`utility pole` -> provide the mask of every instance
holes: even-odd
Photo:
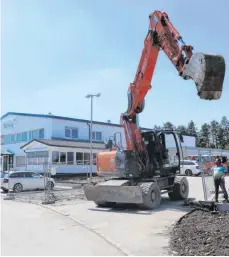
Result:
[[[93,159],[93,150],[92,152],[93,146],[93,139],[92,141],[93,132],[92,128],[93,124],[93,98],[96,97],[100,97],[101,94],[99,93],[97,94],[90,94],[86,95],[86,98],[91,98],[91,112],[90,127],[90,177],[92,177],[92,173]]]

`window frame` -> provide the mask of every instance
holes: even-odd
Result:
[[[102,132],[100,131],[92,131],[92,140],[97,141],[102,141]],[[97,135],[99,134],[100,135],[99,140],[97,136]]]
[[[70,165],[74,164],[74,152],[67,152],[67,165]],[[72,161],[69,161],[69,155],[72,154]]]
[[[66,152],[59,152],[59,163],[62,164],[66,164],[67,162],[67,156]],[[65,156],[65,161],[61,161],[61,156],[65,155],[63,156]]]
[[[75,152],[76,158],[76,164],[79,165],[83,165],[84,163],[84,153],[82,152]],[[82,158],[80,159],[77,158],[80,153]]]
[[[59,164],[60,158],[60,152],[58,151],[52,151],[52,164]],[[53,157],[53,153],[58,153],[58,161],[57,158],[56,159],[57,161],[54,161]]]
[[[72,139],[79,139],[79,131],[78,127],[73,127],[65,126],[65,138]],[[76,137],[74,136],[73,138],[73,130],[75,130],[77,135]],[[69,136],[66,135],[66,131],[69,131]]]

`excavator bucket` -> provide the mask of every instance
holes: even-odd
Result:
[[[198,94],[201,99],[210,100],[216,100],[220,98],[222,92],[225,73],[225,61],[223,57],[219,55],[207,54],[200,52],[193,54],[189,62],[185,67],[183,71],[182,77],[189,78],[193,79],[196,84]]]

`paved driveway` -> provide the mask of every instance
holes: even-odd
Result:
[[[47,206],[38,206],[21,203],[10,202],[4,201],[2,219],[3,223],[2,232],[2,254],[9,254],[13,255],[18,252],[24,255],[28,254],[33,255],[36,250],[37,254],[72,255],[105,255],[168,255],[167,248],[169,240],[169,230],[172,224],[176,222],[188,210],[181,206],[179,202],[170,202],[166,196],[162,202],[161,206],[157,210],[151,211],[142,211],[132,207],[125,209],[96,208],[93,202],[88,202],[83,200],[69,201]],[[200,177],[188,178],[190,186],[190,197],[194,197],[200,200],[203,199],[202,181]],[[227,178],[227,186],[229,189],[229,178]],[[18,237],[19,230],[22,235]],[[54,243],[50,242],[54,239]]]

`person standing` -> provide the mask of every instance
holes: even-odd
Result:
[[[225,200],[229,203],[227,191],[225,185],[225,178],[224,178],[227,172],[227,170],[222,164],[221,159],[218,158],[216,161],[216,165],[213,168],[213,174],[215,189],[215,201],[218,202],[219,187],[221,187],[222,191],[223,191]]]

